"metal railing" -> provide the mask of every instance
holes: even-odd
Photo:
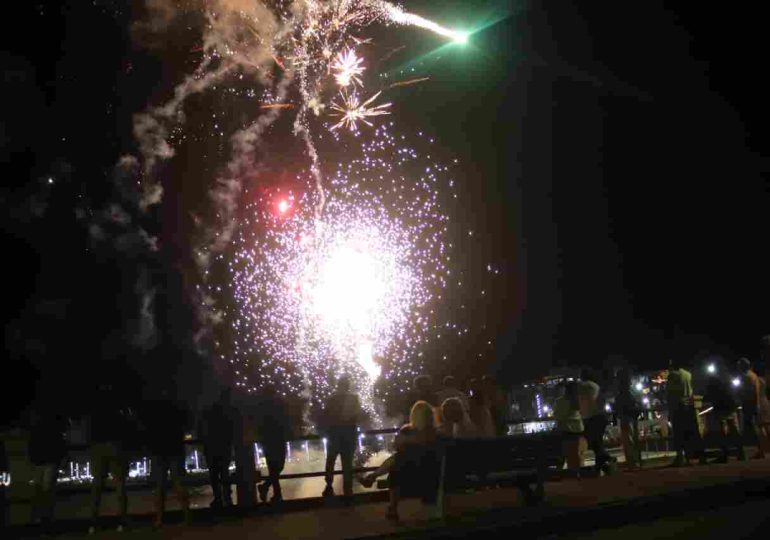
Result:
[[[69,457],[80,452],[86,454],[82,460],[70,460],[71,465],[86,463],[85,474],[78,474],[74,479],[71,471],[69,477],[66,470],[60,472],[59,483],[76,488],[91,482],[88,466],[90,456],[86,455],[91,445],[85,444],[70,444],[67,449]],[[136,487],[150,486],[152,477],[152,458],[133,451],[129,464],[141,463],[144,474],[136,474],[129,479],[129,484]],[[657,451],[668,451],[673,441],[672,436],[662,436],[646,429],[640,439],[646,452]],[[280,476],[280,480],[292,480],[322,477],[327,473],[323,470],[299,472],[283,472]],[[359,432],[359,451],[363,439],[395,434],[398,430],[394,428],[369,430]],[[292,444],[305,443],[305,452],[309,442],[326,441],[324,435],[308,434],[288,442],[290,457]],[[206,483],[205,475],[208,467],[201,467],[198,462],[196,467],[186,467],[195,482],[197,474],[201,484]],[[555,419],[548,417],[526,420],[522,419],[515,424],[519,425],[529,423],[553,424]],[[261,454],[258,442],[254,442],[255,470],[265,469],[261,465]],[[201,447],[204,442],[200,439],[189,438],[184,441],[186,446]],[[7,489],[12,480],[7,471],[0,471],[3,475],[1,484]],[[356,474],[375,470],[377,466],[359,466],[354,469]],[[665,408],[645,409],[645,413],[666,412]],[[713,409],[709,407],[698,412],[699,416],[707,415]],[[194,451],[195,463],[200,461],[197,447]],[[333,475],[343,474],[341,470],[335,469]],[[620,449],[620,444],[616,444],[609,449]],[[609,440],[614,443],[619,442],[611,436]],[[186,462],[191,461],[189,453],[185,458]],[[651,450],[651,446],[656,446],[656,450]],[[324,446],[324,457],[327,450]],[[509,422],[509,427],[515,425]],[[529,432],[519,432],[525,435]],[[509,434],[513,433],[509,428]],[[381,452],[384,448],[376,451]]]

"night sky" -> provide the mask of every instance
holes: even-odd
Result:
[[[519,380],[544,373],[552,364],[600,364],[609,354],[622,354],[642,367],[659,367],[672,355],[690,359],[703,350],[755,356],[760,336],[770,332],[766,226],[770,189],[767,178],[765,52],[758,12],[667,2],[602,3],[558,0],[537,3],[454,0],[405,2],[406,7],[453,27],[481,28],[464,49],[447,49],[433,36],[413,30],[372,30],[372,35],[383,50],[406,44],[397,60],[432,80],[397,92],[394,119],[405,128],[425,129],[460,160],[462,205],[455,216],[457,230],[475,232],[462,257],[470,268],[492,264],[503,272],[489,284],[483,271],[470,278],[474,286],[489,290],[472,308],[484,325],[436,373],[454,370],[465,376],[492,368],[504,380]],[[149,43],[131,27],[143,14],[142,2],[23,2],[7,5],[1,28],[3,84],[0,119],[1,202],[6,294],[3,304],[9,372],[23,374],[30,357],[44,371],[74,379],[104,363],[126,361],[114,329],[137,315],[130,256],[93,248],[84,222],[116,197],[108,176],[118,157],[136,149],[131,133],[131,115],[168,98],[175,83],[197,62],[198,35],[176,30],[160,42]],[[178,278],[167,288],[159,323],[170,321],[165,344],[189,334],[189,237],[202,210],[207,180],[227,153],[226,137],[209,137],[208,112],[216,109],[224,126],[240,126],[252,112],[235,98],[205,95],[191,103],[188,141],[160,172],[168,195],[152,220],[164,254],[156,271]],[[496,343],[478,362],[467,362],[489,338]],[[18,346],[19,327],[27,345]]]

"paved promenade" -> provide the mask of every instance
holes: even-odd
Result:
[[[555,534],[568,522],[569,534],[590,533],[592,527],[619,527],[636,520],[652,520],[678,513],[701,511],[703,504],[713,509],[741,503],[745,499],[765,498],[770,492],[770,459],[673,469],[659,466],[636,472],[624,472],[608,477],[552,481],[546,485],[546,502],[537,509],[524,507],[516,489],[494,489],[471,494],[454,495],[448,501],[446,519],[442,521],[429,521],[424,518],[421,505],[416,501],[405,501],[402,506],[400,523],[386,521],[384,492],[361,497],[350,507],[330,504],[320,499],[288,501],[281,512],[262,507],[246,517],[231,516],[215,520],[207,511],[198,511],[192,526],[186,527],[178,523],[179,515],[170,515],[172,523],[159,532],[150,530],[148,517],[134,519],[132,528],[118,536],[107,521],[98,538],[184,538],[193,540],[243,538],[310,538],[417,537],[428,534],[437,538],[467,535],[472,527],[500,531],[513,527],[534,537]],[[62,524],[64,538],[81,537],[88,524],[79,520]],[[18,528],[13,531],[24,537],[36,537],[39,531]]]

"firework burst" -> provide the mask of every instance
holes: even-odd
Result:
[[[331,109],[336,112],[331,115],[341,117],[341,120],[332,126],[330,130],[335,130],[342,127],[347,127],[353,132],[357,131],[359,122],[362,122],[369,126],[374,125],[367,118],[383,115],[390,114],[386,109],[390,107],[392,103],[386,103],[372,106],[371,104],[378,98],[381,92],[378,92],[362,103],[358,95],[355,92],[351,94],[341,93],[341,99],[340,103],[332,102]]]
[[[365,70],[362,59],[358,57],[353,49],[348,49],[338,54],[331,67],[335,74],[335,80],[339,86],[344,88],[353,85],[362,85],[361,76]]]
[[[291,216],[285,211],[287,198],[270,192],[254,201],[246,214],[252,216],[241,224],[235,256],[229,262],[232,292],[236,302],[232,316],[235,333],[235,362],[240,366],[258,365],[255,371],[244,368],[239,383],[249,389],[267,384],[291,393],[307,391],[317,403],[330,391],[329,384],[339,373],[351,374],[369,409],[373,411],[372,388],[379,376],[394,383],[408,379],[420,370],[417,360],[431,328],[434,303],[447,283],[449,256],[446,248],[447,218],[439,203],[439,188],[449,189],[448,167],[436,162],[425,168],[425,156],[399,143],[386,125],[376,129],[373,138],[350,150],[354,158],[331,165],[331,194],[320,220],[314,212],[315,190],[293,195]]]

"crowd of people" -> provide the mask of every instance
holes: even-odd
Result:
[[[673,450],[677,453],[671,467],[689,466],[693,459],[704,465],[707,460],[700,423],[710,424],[721,453],[714,462],[726,463],[732,451],[739,460],[747,459],[744,447],[747,441],[756,442],[757,451],[753,458],[762,459],[770,452],[770,336],[761,340],[760,363],[765,366],[765,376],[761,376],[748,358],[739,358],[733,367],[710,365],[702,393],[703,402],[708,405],[699,414],[696,407],[692,373],[680,362],[670,361],[666,384],[666,399],[668,419],[673,433]],[[553,412],[557,430],[563,434],[563,451],[568,471],[575,476],[580,476],[586,450],[591,448],[595,457],[594,472],[614,473],[617,469],[616,460],[607,453],[604,442],[610,409],[618,424],[626,465],[631,470],[642,466],[639,420],[645,409],[632,391],[632,377],[629,369],[621,369],[615,376],[615,381],[605,381],[612,390],[601,389],[596,371],[585,369],[578,380],[565,383],[563,393],[555,402]],[[614,407],[606,406],[610,398],[614,398]],[[699,422],[699,415],[707,414],[706,418]]]
[[[177,397],[172,384],[156,384],[142,393],[141,399],[130,399],[108,377],[95,388],[89,401],[99,404],[86,414],[88,449],[91,479],[90,532],[96,532],[106,479],[111,478],[118,498],[119,530],[125,528],[128,509],[126,486],[130,462],[141,456],[149,456],[154,480],[154,527],[162,527],[168,488],[172,487],[182,507],[185,521],[190,520],[189,495],[183,479],[185,472],[185,437],[194,431],[202,446],[209,474],[212,496],[211,508],[217,511],[233,506],[233,486],[237,489],[238,506],[247,506],[259,500],[278,505],[283,499],[280,478],[287,459],[287,443],[294,435],[286,401],[270,388],[264,388],[254,406],[235,405],[232,390],[224,389],[215,401],[194,415],[187,403]],[[396,448],[401,449],[397,468],[392,459],[386,462],[382,473],[397,476],[415,441],[425,442],[434,436],[469,437],[492,437],[503,434],[504,399],[490,378],[469,381],[467,393],[460,391],[454,378],[448,375],[437,390],[428,375],[416,378],[407,398],[408,406],[404,416],[409,420],[396,436]],[[34,469],[34,487],[32,521],[46,528],[52,524],[56,497],[55,492],[60,466],[68,451],[67,433],[70,427],[71,416],[53,400],[41,399],[33,405],[29,419],[29,458]],[[334,497],[335,466],[339,457],[343,479],[341,496],[348,502],[353,493],[355,451],[364,417],[359,397],[352,389],[350,379],[342,374],[335,390],[325,402],[317,427],[326,441],[325,484],[322,497]],[[254,442],[259,442],[267,471],[265,478],[255,466]],[[370,487],[377,476],[368,475],[357,480]],[[236,465],[235,475],[229,470],[232,460]],[[3,458],[2,469],[7,470],[7,460]]]
[[[236,406],[230,389],[223,390],[217,399],[194,417],[189,407],[175,396],[173,385],[156,384],[140,401],[130,403],[109,382],[100,383],[92,400],[99,405],[90,412],[91,532],[95,531],[106,476],[110,475],[116,484],[122,529],[128,508],[126,485],[129,457],[150,454],[155,478],[155,527],[162,526],[169,483],[174,488],[186,521],[190,521],[189,496],[183,480],[185,434],[195,431],[203,445],[212,491],[211,507],[217,511],[234,505],[232,489],[236,485],[239,506],[249,506],[259,499],[278,505],[282,500],[280,477],[287,459],[287,443],[294,435],[285,399],[268,387],[261,393],[257,407]],[[395,452],[375,470],[357,478],[362,486],[371,487],[379,477],[389,477],[390,499],[387,516],[397,520],[399,500],[406,494],[420,495],[429,507],[435,504],[436,486],[428,479],[437,479],[439,439],[480,439],[506,436],[506,397],[491,377],[469,380],[463,392],[454,376],[445,376],[439,386],[427,375],[419,375],[406,395],[403,412],[407,421],[395,436]],[[554,402],[553,415],[562,443],[563,457],[568,473],[579,478],[583,473],[586,450],[590,449],[595,457],[593,473],[614,474],[619,466],[604,444],[611,413],[618,425],[627,468],[642,467],[639,421],[644,409],[632,389],[632,373],[623,368],[609,380],[586,368],[578,379],[565,383],[562,395]],[[712,370],[704,386],[703,395],[718,438],[721,452],[716,461],[726,462],[731,452],[744,460],[746,437],[756,440],[756,458],[764,458],[770,450],[770,371],[761,377],[748,359],[740,358],[733,369]],[[364,416],[358,395],[353,391],[349,377],[342,375],[325,403],[318,427],[327,442],[324,497],[334,497],[335,466],[339,457],[342,471],[342,498],[348,502],[353,493],[354,454]],[[68,448],[64,436],[69,420],[53,401],[42,400],[32,411],[29,426],[29,458],[35,469],[32,521],[49,526],[53,517],[57,473]],[[666,384],[668,418],[673,432],[674,466],[687,466],[693,458],[705,464],[706,454],[695,405],[692,373],[679,363],[671,361]],[[266,479],[255,468],[254,442],[259,440],[267,468]],[[761,361],[770,366],[770,338],[764,338]],[[234,458],[237,474],[229,473]]]

